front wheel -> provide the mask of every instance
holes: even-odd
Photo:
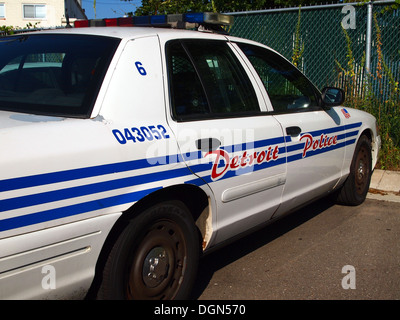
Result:
[[[352,161],[349,175],[344,184],[338,192],[338,197],[337,199],[339,203],[349,205],[358,205],[364,202],[369,189],[372,171],[371,141],[364,135],[360,137],[360,138],[356,146],[355,152]]]
[[[154,299],[184,299],[189,297],[197,272],[197,268],[200,249],[197,230],[191,214],[184,204],[178,201],[168,201],[156,205],[146,210],[131,220],[118,238],[111,250],[104,268],[102,282],[98,294],[98,299],[137,299],[141,300]]]

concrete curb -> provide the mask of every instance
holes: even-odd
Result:
[[[373,173],[371,180],[369,193],[367,197],[371,199],[389,201],[400,202],[400,171],[392,171],[375,169]]]
[[[370,188],[378,190],[392,192],[396,193],[400,193],[400,171],[392,171],[382,170],[376,169],[378,170],[374,170],[371,180]]]

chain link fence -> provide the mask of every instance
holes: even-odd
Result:
[[[335,86],[343,88],[346,92],[346,106],[358,108],[372,113],[377,119],[382,141],[381,153],[378,168],[400,170],[400,10],[391,8],[395,1],[375,1],[363,4],[355,3],[337,4],[264,10],[260,11],[231,13],[235,18],[235,22],[229,31],[231,35],[251,39],[265,44],[281,53],[307,75],[314,84],[321,89],[325,86]]]
[[[362,4],[354,3],[309,6],[297,8],[286,8],[257,11],[227,13],[235,16],[235,23],[229,30],[230,35],[251,39],[265,44],[281,53],[306,74],[315,85],[321,89],[325,86],[335,86],[343,88],[346,92],[346,106],[359,108],[371,113],[377,118],[382,140],[381,158],[378,168],[400,170],[400,9],[390,9],[395,1],[374,1]],[[31,58],[46,62],[59,63],[63,57],[58,54],[37,55]],[[15,34],[33,30],[16,30]],[[1,37],[6,32],[0,32]]]
[[[372,10],[368,15],[368,4],[361,5],[357,3],[324,5],[264,10],[258,11],[229,13],[235,16],[235,23],[229,31],[231,35],[245,38],[261,42],[278,51],[291,61],[296,60],[297,65],[310,79],[320,89],[325,86],[335,86],[344,87],[352,81],[351,90],[361,96],[365,95],[368,79],[366,69],[368,65],[372,77],[380,76],[384,73],[381,69],[386,68],[390,76],[382,77],[376,81],[371,81],[369,87],[375,94],[383,99],[387,99],[390,89],[390,81],[400,82],[400,10],[385,11],[395,1],[378,1],[371,4]],[[368,18],[370,19],[372,29],[369,47],[370,51],[370,59],[366,62]],[[342,9],[346,5],[350,5],[355,15],[349,16],[353,13]],[[380,29],[380,45],[377,40],[378,28]],[[342,29],[342,20],[345,25],[351,28]]]

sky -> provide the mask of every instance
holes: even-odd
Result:
[[[124,13],[129,12],[134,12],[137,7],[141,5],[141,0],[134,0],[126,2],[119,0],[96,0],[96,18],[100,19],[103,18],[109,18],[120,17],[124,16]],[[86,14],[89,19],[95,19],[95,12],[93,6],[94,0],[82,0],[82,6]]]

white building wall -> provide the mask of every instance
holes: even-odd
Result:
[[[71,19],[75,17],[81,19],[86,17],[76,4],[80,1],[72,0],[0,0],[0,4],[4,4],[5,8],[5,18],[0,19],[0,26],[11,26],[21,28],[26,28],[28,24],[41,28],[57,27],[65,25],[65,9],[68,8],[68,12]],[[46,18],[24,18],[23,5],[33,5],[31,4],[40,5],[46,5]]]

